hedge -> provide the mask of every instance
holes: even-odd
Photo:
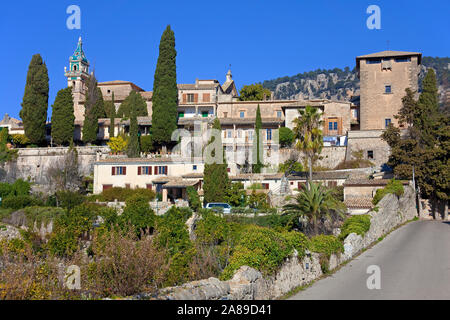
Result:
[[[252,225],[247,227],[242,231],[240,240],[234,249],[228,266],[226,267],[221,275],[222,280],[230,279],[240,267],[246,265],[256,269],[266,275],[275,273],[284,261],[292,254],[295,248],[299,252],[299,256],[303,256],[305,250],[308,246],[308,241],[306,237],[300,233],[280,233],[270,229]]]
[[[137,194],[145,196],[149,201],[155,199],[155,192],[151,190],[142,188],[137,188],[133,189],[129,188],[114,187],[109,189],[104,190],[101,194],[97,196],[98,201],[112,202],[116,200],[123,202],[132,196]]]
[[[322,253],[329,257],[333,254],[341,253],[345,251],[342,243],[339,239],[332,235],[318,235],[313,237],[312,237],[310,241],[311,243],[310,247],[312,252]]]
[[[39,199],[33,197],[29,195],[9,195],[2,199],[2,207],[5,208],[15,209],[16,210],[31,206],[41,206],[43,205],[43,201]]]
[[[386,195],[390,193],[394,194],[398,197],[399,197],[404,193],[404,189],[402,184],[401,181],[400,181],[393,179],[388,182],[388,183],[384,188],[380,189],[377,190],[372,202],[375,205]]]
[[[371,218],[370,215],[354,215],[347,219],[344,223],[341,229],[341,232],[339,236],[339,239],[343,240],[351,233],[355,233],[359,235],[364,236],[366,232],[370,229],[371,222],[370,221]]]

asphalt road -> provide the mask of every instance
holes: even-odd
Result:
[[[416,221],[408,224],[391,233],[382,241],[353,260],[332,275],[317,282],[305,290],[298,293],[289,299],[295,300],[328,299],[428,299],[436,300],[443,299],[450,299],[450,222],[430,221]],[[373,273],[367,273],[367,268],[372,265],[377,265],[380,269],[380,289],[367,289],[367,278],[373,277]]]

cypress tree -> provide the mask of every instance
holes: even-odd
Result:
[[[53,142],[58,145],[68,145],[73,140],[74,128],[74,123],[75,119],[72,92],[72,88],[68,87],[59,91],[52,106],[52,113],[51,124],[52,122],[51,133]]]
[[[134,109],[135,114],[137,117],[142,116],[148,116],[147,105],[145,101],[141,95],[137,92],[133,90],[129,95],[122,103],[118,109],[117,116],[121,118],[129,118],[131,115],[131,110]]]
[[[129,142],[127,148],[127,154],[129,158],[136,158],[140,156],[139,136],[138,135],[138,124],[137,119],[136,112],[133,107],[131,110],[130,121],[130,129],[129,133],[130,137]]]
[[[253,173],[261,173],[261,168],[262,170],[263,165],[261,161],[261,155],[263,146],[262,145],[262,136],[260,139],[260,131],[262,128],[262,122],[259,103],[258,105],[256,113],[255,130],[254,144],[253,151],[253,162],[252,169]]]
[[[88,91],[86,95],[85,110],[85,118],[83,126],[82,135],[82,139],[84,143],[90,144],[96,141],[99,127],[98,126],[98,119],[106,116],[105,112],[104,103],[103,97],[101,91],[97,86],[97,81],[94,74],[92,73],[89,80],[88,87]]]
[[[22,118],[26,137],[34,144],[40,144],[45,143],[46,137],[46,131],[45,127],[47,118],[48,101],[49,93],[49,80],[47,67],[40,54],[35,54],[32,58],[28,69],[27,78],[20,116]]]
[[[230,181],[228,175],[227,168],[227,164],[225,154],[223,147],[221,138],[221,134],[215,136],[219,139],[218,146],[220,144],[223,155],[223,159],[222,163],[218,163],[214,162],[210,164],[205,162],[204,173],[204,200],[206,203],[213,202],[221,202],[225,201],[227,193],[230,187]],[[220,121],[216,118],[213,124],[213,129],[219,130],[221,132],[221,128]],[[213,142],[215,138],[214,136],[209,143]],[[213,153],[213,157],[215,156]]]
[[[115,106],[114,91],[112,94],[111,106],[110,113],[110,122],[109,133],[109,137],[110,139],[114,137],[115,125],[115,117],[116,115]]]
[[[178,94],[176,76],[176,61],[175,38],[174,34],[169,25],[163,33],[161,39],[159,47],[159,55],[155,72],[154,79],[153,93],[152,132],[155,143],[160,146],[171,144],[171,136],[173,131],[177,129],[177,102]]]

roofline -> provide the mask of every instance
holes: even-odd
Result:
[[[418,63],[420,66],[422,59],[422,53],[416,52],[399,52],[399,54],[395,54],[382,56],[378,57],[371,57],[367,55],[358,56],[354,59],[356,59],[356,68],[359,69],[360,67],[360,60],[365,59],[389,57],[395,57],[414,56],[418,56]]]

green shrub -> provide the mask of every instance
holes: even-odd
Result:
[[[147,189],[139,188],[134,189],[117,187],[114,187],[103,191],[98,197],[99,201],[113,202],[116,199],[121,202],[125,201],[130,197],[137,194],[144,196],[150,201],[155,198],[155,192],[151,190]]]
[[[300,236],[297,240],[293,234],[283,234],[270,229],[251,225],[244,229],[241,233],[241,237],[237,245],[234,249],[230,260],[230,264],[226,267],[221,275],[221,279],[225,280],[230,279],[233,275],[241,266],[246,265],[261,271],[264,275],[272,274],[280,267],[284,260],[292,254],[295,247],[301,250],[306,244],[302,243],[306,240]]]
[[[135,229],[136,235],[140,236],[141,232],[146,232],[147,229],[152,230],[155,226],[156,215],[150,207],[148,197],[144,195],[137,193],[127,198],[125,207],[122,214],[119,219],[121,221],[121,225],[124,227],[130,223]]]
[[[332,235],[318,235],[311,238],[311,251],[324,254],[329,257],[333,254],[341,253],[345,251],[342,243],[339,239]]]
[[[197,223],[196,227],[195,232],[197,239],[200,243],[214,245],[218,245],[224,241],[227,237],[230,230],[228,224],[224,218],[216,214],[210,210],[202,210],[202,219]]]
[[[154,149],[152,136],[150,135],[140,136],[140,141],[141,151],[144,153],[151,153]]]
[[[27,220],[28,226],[31,227],[36,223],[37,227],[40,228],[41,224],[47,225],[50,221],[55,219],[59,216],[65,214],[65,210],[61,208],[49,207],[40,207],[34,206],[32,207],[28,207],[24,209]]]
[[[377,190],[372,202],[375,206],[386,194],[392,193],[390,194],[394,194],[398,197],[400,197],[404,192],[403,184],[398,180],[393,179],[388,182],[388,183],[384,188],[380,189]]]
[[[15,209],[16,210],[31,206],[42,206],[43,204],[42,200],[37,199],[29,195],[9,195],[2,199],[2,207],[5,208]]]
[[[347,219],[344,223],[341,229],[341,232],[339,236],[339,239],[343,240],[351,233],[355,233],[359,235],[364,236],[366,232],[370,229],[371,222],[370,221],[371,218],[370,215],[354,215]]]
[[[0,197],[4,198],[5,197],[9,195],[12,191],[12,188],[11,184],[7,183],[0,183]]]
[[[75,207],[82,204],[85,200],[85,197],[81,194],[77,192],[65,191],[58,191],[56,194],[56,200],[59,206],[66,209],[70,211],[71,210]]]
[[[49,240],[47,246],[51,254],[63,257],[71,256],[74,253],[79,249],[79,242],[82,236],[87,234],[91,231],[100,207],[87,204],[83,204],[74,208],[70,211],[57,217],[54,221],[54,228]]]
[[[279,130],[279,142],[282,148],[283,147],[288,147],[293,143],[295,139],[295,135],[293,131],[290,129],[286,127],[281,127]]]
[[[200,199],[196,189],[194,187],[190,186],[186,188],[189,204],[190,208],[194,211],[198,212],[202,207]]]

